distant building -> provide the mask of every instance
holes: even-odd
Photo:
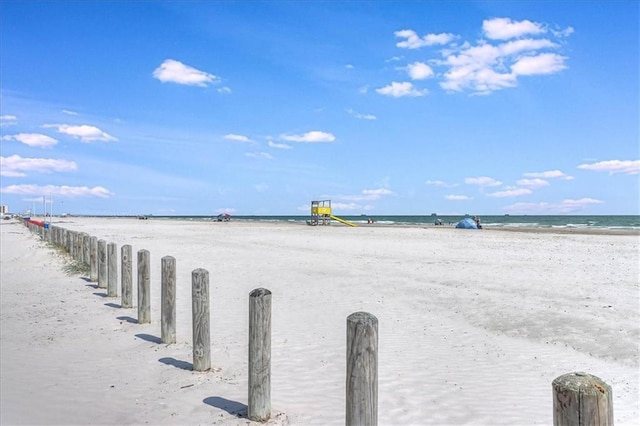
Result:
[[[7,214],[9,213],[9,209],[7,205],[0,205],[0,213],[3,214]]]

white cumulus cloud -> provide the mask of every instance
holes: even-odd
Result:
[[[494,18],[492,19],[484,20],[482,26],[483,32],[487,38],[497,40],[505,40],[520,37],[524,35],[535,35],[547,32],[542,24],[527,20],[517,21],[513,21],[509,18]]]
[[[456,39],[455,35],[448,33],[432,34],[428,34],[422,37],[418,36],[416,32],[412,30],[401,30],[394,33],[395,37],[406,39],[397,43],[396,46],[400,48],[413,49],[418,49],[422,47],[436,45],[445,45]]]
[[[531,178],[543,178],[541,179],[558,178],[568,180],[572,180],[573,178],[572,176],[568,175],[561,171],[557,170],[548,170],[550,171],[536,172],[529,172],[522,174],[526,177]]]
[[[11,115],[5,114],[7,115],[0,115],[0,126],[8,126],[17,124],[17,118],[15,115]]]
[[[619,173],[631,175],[638,174],[640,171],[640,160],[609,160],[588,164],[582,164],[578,166],[579,169],[603,172],[607,172],[610,174],[615,174]]]
[[[268,146],[275,149],[283,149],[287,150],[288,149],[292,149],[292,146],[286,144],[278,143],[275,142],[271,140],[268,141]]]
[[[416,97],[423,96],[429,92],[426,89],[422,90],[418,90],[414,87],[412,83],[408,82],[394,82],[384,87],[376,89],[376,92],[383,95],[394,97]]]
[[[466,184],[482,186],[498,186],[502,184],[502,182],[497,180],[490,177],[482,176],[478,177],[473,177],[465,178],[465,182]]]
[[[533,188],[538,188],[542,187],[549,186],[549,182],[543,179],[539,178],[535,178],[531,179],[521,179],[516,182],[519,185],[524,187]]]
[[[163,82],[170,82],[178,84],[187,85],[206,86],[211,83],[218,81],[218,77],[214,75],[197,69],[172,59],[167,59],[157,68],[153,72],[153,77]]]
[[[407,71],[409,75],[412,80],[421,80],[429,78],[434,76],[434,71],[430,66],[423,62],[415,62],[407,66]]]
[[[46,128],[56,128],[59,133],[65,134],[71,136],[84,142],[103,141],[107,142],[111,141],[115,141],[119,140],[94,126],[88,125],[79,125],[57,124],[49,124],[42,126]]]
[[[225,136],[224,134],[224,139],[235,141],[239,142],[248,143],[252,142],[251,139],[246,136],[242,135],[234,134],[226,134]]]
[[[54,159],[40,158],[24,158],[18,155],[13,155],[8,157],[0,157],[0,175],[7,177],[21,177],[25,176],[30,172],[43,173],[62,172],[77,171],[77,164],[72,161]]]
[[[325,132],[321,131],[311,131],[306,133],[297,135],[283,134],[278,137],[281,139],[290,142],[313,143],[334,142],[336,138],[332,133]]]
[[[2,140],[8,140],[6,141],[14,140],[29,146],[34,147],[47,148],[55,145],[58,141],[53,138],[43,134],[33,133],[19,133],[21,134],[9,135],[2,136]]]
[[[566,57],[552,53],[546,53],[534,56],[526,56],[520,59],[511,66],[511,70],[517,75],[532,75],[553,74],[567,68],[565,64]]]
[[[394,35],[406,39],[396,44],[401,48],[414,49],[437,44],[434,40],[447,41],[448,46],[437,51],[441,57],[427,58],[412,63],[404,67],[414,81],[429,78],[437,78],[441,88],[449,92],[459,92],[468,91],[476,95],[488,95],[495,91],[517,87],[520,77],[548,75],[567,69],[568,57],[561,54],[560,50],[565,44],[564,39],[573,32],[573,29],[547,31],[547,25],[526,20],[514,21],[509,18],[484,19],[482,26],[484,38],[460,43],[448,43],[456,38],[448,33],[443,33],[438,36],[448,35],[450,37],[419,37],[414,30],[397,31]],[[389,94],[407,96],[408,88],[390,86],[383,88]]]

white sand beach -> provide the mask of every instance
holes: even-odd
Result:
[[[367,311],[379,319],[379,388],[378,417],[380,425],[544,425],[552,424],[552,380],[563,374],[581,370],[596,375],[612,386],[615,425],[638,425],[640,417],[640,239],[638,235],[460,230],[447,227],[340,226],[314,227],[287,223],[217,222],[70,217],[56,220],[55,225],[118,244],[132,244],[134,254],[143,248],[151,252],[151,324],[137,324],[137,309],[120,308],[120,297],[110,298],[84,275],[65,273],[68,256],[40,239],[17,221],[1,221],[1,354],[0,424],[5,425],[254,425],[245,416],[247,396],[248,293],[258,287],[272,291],[272,425],[339,425],[345,422],[346,317],[353,312]],[[192,372],[191,271],[202,267],[210,272],[212,371]],[[177,266],[177,344],[160,344],[160,263],[162,256],[174,256]]]

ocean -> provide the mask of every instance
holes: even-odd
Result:
[[[595,216],[579,215],[490,215],[488,216],[479,216],[483,227],[529,227],[552,228],[640,229],[640,215],[599,215]],[[416,226],[434,225],[438,219],[446,226],[454,225],[466,216],[462,215],[449,216],[445,215],[375,215],[335,215],[343,219],[358,224],[366,224],[369,218],[373,219],[375,223],[387,225]],[[231,220],[236,221],[271,222],[291,222],[304,224],[310,219],[310,215],[272,216],[232,215]],[[204,220],[217,221],[216,216],[203,216],[148,216],[149,220],[154,218],[183,220]]]

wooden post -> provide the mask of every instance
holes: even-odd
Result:
[[[107,266],[106,241],[102,240],[98,240],[97,260],[98,270],[98,288],[107,288]]]
[[[63,228],[62,230],[62,234],[60,237],[60,244],[64,250],[64,251],[69,252],[69,246],[67,243],[69,236],[69,231]]]
[[[75,259],[75,240],[76,232],[74,231],[69,231],[69,253],[72,259]]]
[[[111,242],[107,244],[107,263],[108,267],[107,280],[107,297],[117,297],[118,294],[117,289],[117,247],[116,243]]]
[[[90,236],[84,232],[83,237],[83,262],[86,266],[90,266],[90,247],[91,249]]]
[[[554,426],[613,426],[613,401],[611,387],[599,378],[590,374],[582,372],[575,372],[560,376],[552,382],[553,394],[553,418]]]
[[[150,314],[150,254],[148,250],[139,250],[137,260],[137,276],[138,280],[137,283],[138,299],[138,324],[151,323]]]
[[[72,253],[72,231],[68,230],[66,230],[66,233],[65,244],[66,251],[71,257]]]
[[[249,296],[249,337],[248,360],[248,419],[254,421],[265,422],[270,419],[271,411],[270,385],[271,367],[271,292],[263,288],[259,288],[252,291]]]
[[[121,308],[132,308],[132,249],[131,245],[123,245],[121,248]]]
[[[77,261],[82,261],[83,252],[82,249],[82,236],[80,232],[74,232],[74,259]]]
[[[347,365],[346,388],[346,426],[362,425],[373,426],[377,425],[378,385],[377,363],[378,359],[378,319],[373,315],[366,312],[356,312],[347,317]]]
[[[210,322],[209,299],[209,274],[207,270],[199,268],[192,271],[192,313],[193,335],[193,371],[206,371],[211,368],[210,345]]]
[[[99,281],[98,280],[98,241],[97,237],[93,236],[90,239],[90,281],[95,282]]]
[[[81,260],[82,257],[81,236],[80,232],[78,232],[74,231],[73,236],[73,257],[75,261]]]
[[[176,307],[175,303],[176,299],[176,261],[174,257],[166,256],[161,259],[161,341],[166,344],[176,343]]]

